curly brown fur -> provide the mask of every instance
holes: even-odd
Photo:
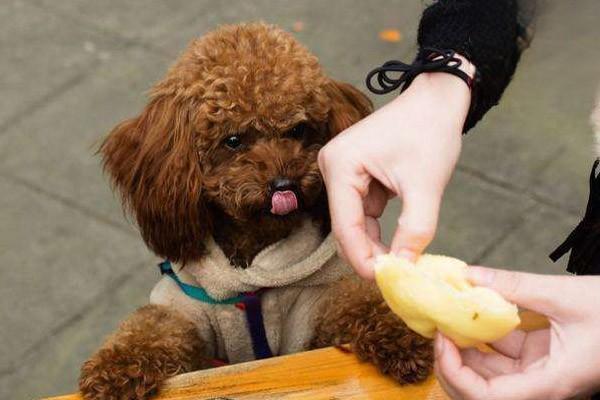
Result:
[[[360,281],[354,278],[343,281],[328,292],[322,311],[312,344],[316,348],[350,343],[352,350],[360,359],[374,363],[382,373],[387,374],[403,384],[419,382],[427,378],[432,371],[433,355],[431,340],[422,337],[409,329],[387,306],[373,283]]]
[[[326,195],[317,164],[317,152],[329,139],[372,112],[372,105],[366,96],[350,85],[332,80],[325,75],[315,57],[289,34],[273,26],[259,23],[223,27],[193,42],[160,82],[154,86],[149,103],[139,115],[116,126],[101,146],[104,167],[121,196],[125,209],[135,217],[144,241],[158,255],[184,265],[203,258],[207,237],[211,235],[234,265],[244,268],[265,247],[287,236],[309,216],[320,223],[324,235],[330,230]],[[203,367],[203,345],[193,325],[172,310],[157,306],[147,306],[135,313],[83,367],[80,386],[86,399],[139,399],[148,397],[167,376]],[[432,361],[430,342],[411,332],[389,311],[373,287],[358,282],[344,282],[332,289],[314,341],[316,347],[350,342],[359,357],[373,362],[383,371],[403,383],[418,381],[430,372]],[[299,203],[299,209],[284,216],[271,213],[272,181],[282,177],[291,180]],[[233,147],[228,144],[234,135],[240,145]]]
[[[83,365],[79,384],[81,393],[86,400],[115,400],[148,399],[165,379],[172,376],[204,367],[202,358],[203,344],[193,324],[185,319],[175,311],[164,306],[148,305],[139,309],[123,323],[117,333],[108,338],[102,347]]]
[[[373,107],[367,97],[350,85],[332,80],[324,74],[316,58],[290,34],[270,25],[257,23],[223,27],[193,42],[169,71],[164,79],[154,86],[149,103],[139,116],[123,122],[112,131],[101,147],[105,169],[122,195],[123,203],[136,219],[145,242],[160,256],[184,263],[197,260],[203,255],[205,238],[218,226],[222,235],[214,235],[232,260],[241,267],[247,264],[261,248],[286,236],[301,223],[302,213],[307,213],[318,219],[324,218],[326,203],[321,176],[316,161],[318,150],[333,136],[371,112]],[[278,177],[286,177],[295,182],[303,210],[283,219],[269,214],[270,181]],[[242,144],[239,149],[231,150],[223,142],[232,135],[238,135]],[[293,130],[301,124],[306,128],[299,138]]]

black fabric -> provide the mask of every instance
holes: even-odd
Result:
[[[420,47],[432,47],[454,50],[468,59],[476,66],[480,79],[474,86],[472,105],[464,127],[464,132],[470,131],[489,109],[498,103],[514,72],[520,56],[518,40],[525,28],[518,25],[518,6],[516,0],[439,0],[425,9],[419,26],[418,43]]]
[[[456,53],[450,49],[443,50],[432,48],[422,48],[414,61],[411,65],[396,60],[392,60],[385,63],[380,67],[374,69],[367,75],[366,84],[369,90],[376,94],[386,94],[399,88],[401,93],[407,89],[415,78],[420,74],[426,72],[445,72],[456,76],[465,82],[468,87],[472,89],[473,79],[459,68],[462,64],[462,60],[455,57]],[[395,77],[388,75],[390,73],[402,73],[399,77]],[[378,86],[373,86],[373,78],[376,78]]]
[[[568,252],[571,251],[567,268],[568,272],[579,275],[600,275],[600,177],[596,175],[599,163],[597,159],[592,168],[589,180],[590,192],[585,214],[582,220],[568,237],[549,257],[555,262]]]
[[[589,180],[590,192],[585,214],[582,220],[561,245],[550,254],[550,258],[555,262],[568,252],[571,251],[567,268],[568,272],[578,275],[600,275],[600,177],[596,174],[599,163],[597,159],[593,165]],[[600,392],[591,396],[591,400],[600,400]]]
[[[568,264],[567,271],[579,275],[600,275],[600,176],[597,176],[597,171],[600,161],[596,160],[591,170],[589,181],[590,192],[585,214],[582,220],[566,239],[554,252],[550,254],[550,258],[555,262],[571,250]],[[600,392],[591,396],[591,400],[600,400]]]

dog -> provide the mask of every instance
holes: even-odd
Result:
[[[373,111],[371,101],[352,85],[327,78],[315,57],[290,34],[265,22],[224,26],[192,42],[163,78],[151,89],[149,102],[140,114],[115,126],[100,147],[104,168],[120,195],[125,209],[134,216],[143,240],[156,255],[167,260],[160,265],[164,275],[150,294],[150,304],[135,311],[83,366],[79,386],[84,399],[144,399],[153,396],[167,377],[225,363],[235,363],[349,343],[353,352],[403,384],[421,381],[430,374],[433,362],[431,341],[412,332],[387,307],[373,283],[359,280],[337,255],[330,228],[325,188],[317,163],[318,152],[327,141]]]

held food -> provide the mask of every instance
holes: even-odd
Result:
[[[390,255],[383,255],[378,258],[375,268],[376,281],[387,304],[411,329],[425,337],[433,338],[437,329],[451,339],[460,347],[469,347],[498,340],[516,328],[520,322],[517,306],[506,301],[496,292],[488,288],[472,286],[466,279],[467,264],[460,260],[444,256],[426,254],[421,256],[416,263]]]

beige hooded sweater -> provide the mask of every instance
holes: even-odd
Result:
[[[233,267],[222,251],[212,238],[208,240],[206,257],[196,263],[186,265],[184,270],[174,264],[173,269],[180,280],[188,284],[204,288],[209,296],[218,301],[234,297],[241,293],[267,288],[261,295],[261,302],[264,325],[269,346],[275,356],[306,350],[315,329],[315,319],[322,296],[328,287],[350,274],[351,270],[337,255],[331,234],[323,240],[318,227],[307,219],[301,227],[288,237],[262,250],[247,269]],[[209,350],[209,356],[233,363],[248,361],[255,358],[244,311],[232,304],[211,304],[200,301],[186,295],[172,278],[164,276],[153,289],[150,298],[151,303],[171,306],[178,310],[196,325]]]

